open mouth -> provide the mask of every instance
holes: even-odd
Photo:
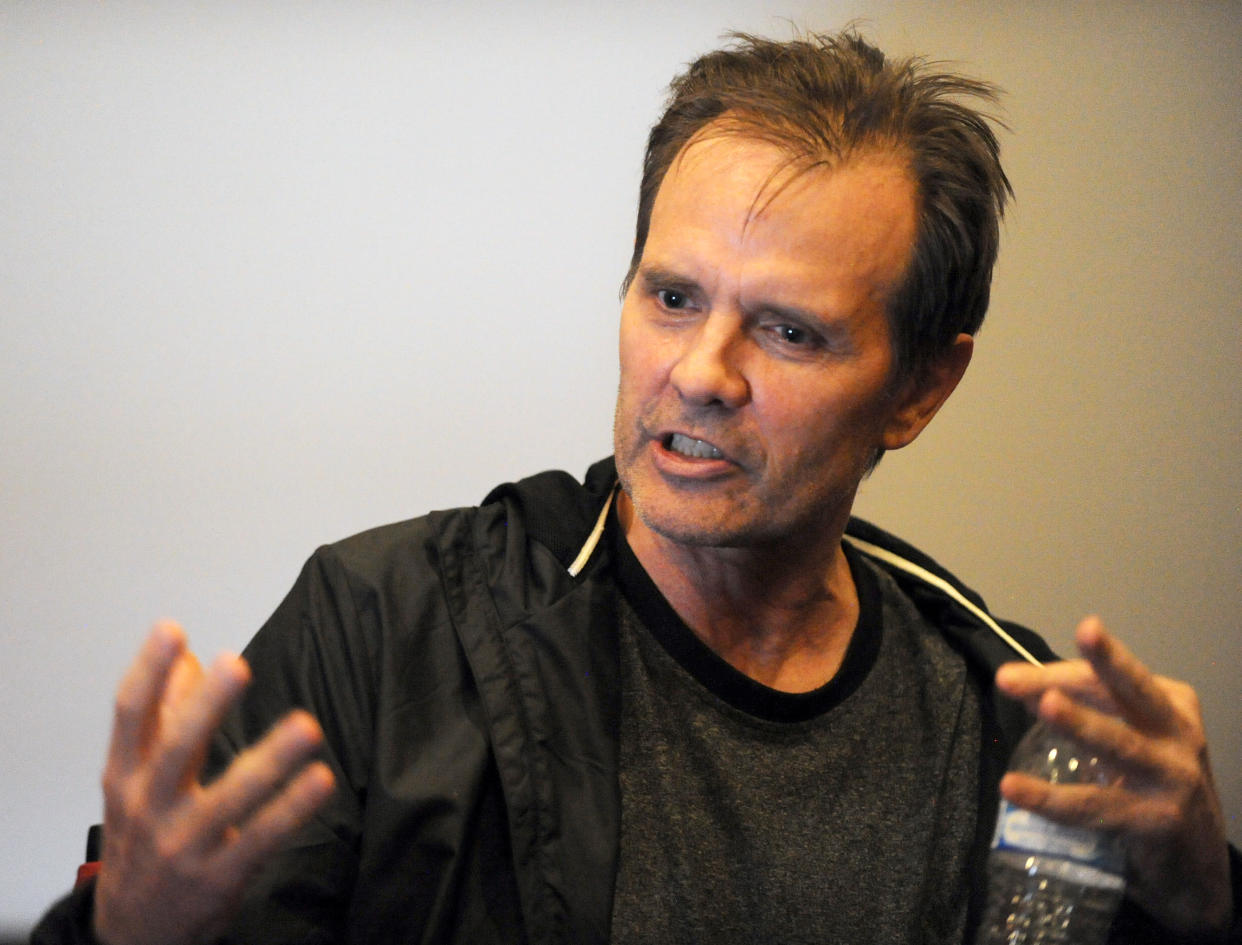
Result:
[[[673,433],[665,436],[663,443],[664,448],[672,452],[688,457],[706,459],[723,459],[723,453],[709,442],[697,439],[678,433]]]

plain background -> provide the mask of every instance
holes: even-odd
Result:
[[[1242,723],[1240,626],[1242,261],[1242,4],[1219,3],[873,2],[358,3],[6,2],[0,5],[0,615],[3,637],[0,746],[0,927],[23,929],[71,882],[88,824],[100,818],[98,781],[114,686],[154,617],[179,617],[202,655],[244,645],[316,544],[428,509],[477,501],[493,483],[553,466],[578,471],[610,449],[618,285],[628,259],[641,148],[671,74],[733,27],[786,38],[792,25],[833,30],[853,20],[890,52],[948,59],[1007,88],[1005,156],[1019,198],[1007,221],[991,312],[965,383],[920,443],[887,458],[864,492],[860,511],[926,548],[983,593],[997,612],[1039,628],[1064,652],[1078,617],[1098,610],[1150,664],[1199,688],[1232,837],[1242,840]]]

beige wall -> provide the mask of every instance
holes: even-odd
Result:
[[[1007,224],[992,313],[964,386],[920,443],[887,458],[863,494],[861,511],[927,548],[981,591],[999,613],[1033,624],[1065,650],[1076,618],[1097,609],[1156,667],[1195,682],[1203,699],[1233,839],[1242,840],[1239,550],[1242,545],[1240,359],[1242,6],[1236,3],[714,3],[520,4],[213,4],[8,4],[0,14],[0,352],[0,589],[4,685],[0,687],[0,925],[24,926],[70,878],[87,824],[99,817],[97,780],[112,688],[151,618],[178,615],[203,653],[244,644],[315,544],[376,523],[479,498],[494,481],[553,465],[577,470],[609,449],[617,283],[626,263],[641,141],[673,70],[731,26],[784,35],[783,17],[825,29],[855,19],[893,51],[953,59],[1008,88],[1006,154],[1019,199]]]
[[[886,460],[864,492],[859,512],[900,528],[968,579],[999,612],[1038,628],[1063,652],[1072,652],[1072,629],[1079,616],[1098,611],[1151,666],[1198,686],[1233,839],[1242,839],[1242,618],[1242,106],[1242,4],[997,4],[968,27],[932,12],[926,30],[908,24],[891,32],[903,42],[926,34],[937,55],[969,60],[1008,90],[1008,163],[1018,200],[1007,223],[989,317],[963,386],[920,443]]]

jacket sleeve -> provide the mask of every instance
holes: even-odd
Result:
[[[99,945],[91,926],[94,886],[93,879],[55,903],[42,918],[31,934],[30,945]]]
[[[334,797],[313,819],[254,879],[233,927],[221,942],[310,945],[341,940],[356,875],[358,841],[371,752],[377,646],[368,617],[361,615],[349,575],[332,548],[321,548],[306,564],[289,594],[243,652],[252,669],[253,681],[236,710],[225,720],[208,760],[205,781],[221,773],[241,750],[259,740],[273,724],[294,708],[306,708],[319,722],[325,734],[321,759],[329,765],[337,782]]]
[[[1229,849],[1233,912],[1232,922],[1227,932],[1217,935],[1180,936],[1163,928],[1140,908],[1126,899],[1113,925],[1109,939],[1109,945],[1242,945],[1242,853],[1231,844]]]

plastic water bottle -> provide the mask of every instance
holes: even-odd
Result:
[[[1106,832],[1063,826],[1011,805],[1002,799],[988,863],[989,894],[976,945],[1103,945],[1124,892],[1124,853],[1116,837]],[[1011,762],[1011,770],[1031,774],[1052,782],[1105,784],[1115,779],[1108,767],[1085,747],[1037,722],[1019,743]]]

